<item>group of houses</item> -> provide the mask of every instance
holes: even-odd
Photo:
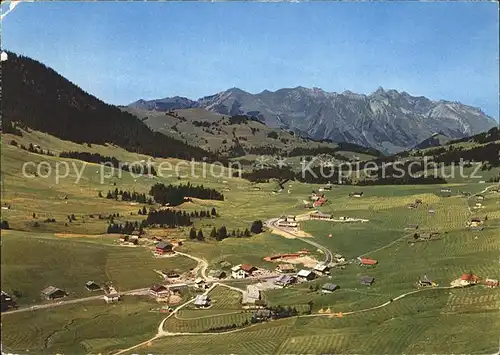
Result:
[[[481,283],[479,277],[470,271],[469,273],[465,273],[458,279],[454,280],[449,284],[453,287],[466,287],[476,285]],[[493,287],[498,287],[500,284],[499,280],[487,277],[487,278],[482,281],[482,284],[486,287],[495,288]]]

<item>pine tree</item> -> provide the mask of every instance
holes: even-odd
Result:
[[[196,230],[193,226],[190,231],[189,238],[193,240],[197,238]]]
[[[198,232],[197,236],[197,240],[200,241],[204,241],[204,236],[202,231],[201,228]]]
[[[102,198],[103,196],[101,190],[100,192],[99,190],[98,197]]]
[[[211,231],[210,234],[210,238],[212,239],[216,239],[217,235],[217,231],[215,227],[216,226],[214,226]]]
[[[251,235],[250,231],[249,231],[247,227],[244,232],[244,236],[246,237],[250,237]]]
[[[211,215],[213,216],[217,216],[217,212],[214,206],[211,211]]]

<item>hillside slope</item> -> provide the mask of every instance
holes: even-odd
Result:
[[[425,97],[414,97],[405,92],[380,88],[370,95],[362,95],[346,91],[340,94],[327,92],[317,88],[296,87],[281,89],[273,92],[266,90],[257,94],[251,94],[240,89],[234,88],[195,101],[187,99],[166,99],[146,101],[142,100],[131,104],[131,107],[139,107],[163,111],[165,102],[169,103],[168,109],[186,108],[186,106],[203,108],[226,115],[246,114],[256,116],[272,128],[280,127],[305,134],[314,139],[330,139],[337,142],[344,141],[375,148],[390,153],[396,152],[413,147],[436,132],[441,132],[452,138],[460,138],[488,130],[495,125],[495,121],[477,108],[451,101],[433,101]]]
[[[336,154],[342,154],[348,157],[364,155],[379,156],[380,152],[376,150],[354,145],[339,144],[328,141],[315,141],[309,138],[302,137],[291,131],[269,127],[257,119],[242,115],[232,116],[224,115],[198,108],[169,110],[165,112],[138,108],[121,107],[126,111],[134,114],[152,129],[174,138],[183,140],[191,144],[227,157],[236,157],[250,154],[261,155],[301,156],[309,154],[314,155],[321,153]]]
[[[204,156],[215,161],[216,156],[197,147],[190,146],[180,141],[153,131],[133,115],[122,111],[116,107],[105,103],[84,91],[51,69],[39,62],[29,58],[9,53],[9,60],[2,63],[2,109],[3,113],[2,128],[4,132],[13,131],[12,123],[16,123],[22,127],[27,127],[78,143],[95,143],[99,144],[110,143],[117,145],[131,151],[156,156],[201,160]]]

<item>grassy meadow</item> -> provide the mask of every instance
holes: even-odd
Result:
[[[412,294],[381,308],[359,312],[382,304],[402,294],[416,290],[416,281],[426,275],[443,287],[470,270],[482,278],[500,278],[499,250],[500,194],[486,190],[481,208],[475,209],[475,199],[460,196],[459,190],[477,194],[493,184],[458,179],[447,184],[452,190],[452,197],[441,197],[441,185],[352,187],[340,185],[325,193],[328,203],[320,209],[336,218],[344,216],[370,220],[365,223],[338,223],[327,221],[305,221],[300,224],[317,242],[349,259],[364,255],[379,260],[371,269],[350,263],[345,269],[332,269],[331,275],[290,288],[266,291],[263,296],[269,305],[301,307],[313,301],[313,315],[264,323],[226,334],[201,334],[211,329],[244,322],[252,315],[241,311],[239,292],[219,286],[212,291],[213,307],[204,311],[187,307],[166,322],[165,327],[168,331],[199,333],[160,339],[130,353],[194,354],[391,353],[492,353],[497,351],[500,325],[500,291],[479,285],[466,289],[434,289]],[[187,211],[216,208],[220,217],[195,221],[195,227],[203,230],[206,242],[188,240],[188,228],[165,230],[146,230],[147,234],[187,239],[179,250],[207,261],[210,269],[219,269],[221,260],[233,264],[248,263],[270,269],[276,266],[263,260],[266,255],[309,249],[316,258],[322,257],[310,244],[266,232],[249,238],[228,238],[221,242],[209,239],[211,227],[227,226],[228,230],[249,228],[253,220],[264,220],[286,214],[299,214],[309,212],[301,206],[313,189],[317,191],[320,186],[291,182],[282,193],[273,194],[276,183],[255,184],[225,175],[203,177],[202,164],[194,168],[195,176],[180,179],[175,175],[192,174],[190,166],[181,167],[169,177],[133,177],[124,172],[102,181],[100,166],[87,163],[79,182],[74,171],[56,184],[56,178],[26,178],[21,173],[24,162],[47,162],[45,169],[55,169],[61,158],[30,153],[7,143],[13,139],[25,145],[32,143],[56,153],[63,151],[88,151],[116,157],[123,161],[137,161],[148,158],[113,146],[83,145],[63,141],[34,131],[20,137],[2,134],[2,207],[2,220],[8,220],[11,230],[2,230],[1,241],[2,263],[2,289],[8,292],[19,291],[23,296],[16,301],[22,306],[40,303],[40,290],[49,285],[65,289],[71,298],[92,296],[83,286],[88,279],[98,282],[112,281],[121,291],[145,287],[161,280],[154,269],[174,269],[185,272],[196,266],[196,261],[183,256],[155,259],[147,246],[124,247],[117,244],[118,235],[105,234],[108,221],[97,219],[97,215],[121,214],[115,222],[140,221],[137,211],[142,205],[100,198],[97,194],[114,188],[147,193],[156,182],[202,184],[224,192],[225,201],[194,200],[179,207]],[[156,305],[145,299],[125,297],[125,301],[112,306],[93,301],[24,313],[2,314],[3,344],[6,350],[34,354],[68,353],[111,353],[146,340],[154,335],[164,315],[149,311]],[[439,239],[427,242],[414,242],[412,230],[405,230],[408,224],[418,224],[420,232],[439,232]],[[486,218],[483,231],[470,231],[465,223],[474,217]],[[314,290],[314,286],[321,287],[326,281],[338,284],[340,289],[329,295]],[[319,311],[327,309],[333,312],[356,312],[340,318],[317,316]],[[375,276],[375,283],[370,287],[359,285],[359,276]],[[176,164],[178,160],[154,158],[155,163]],[[349,198],[348,193],[362,190],[363,198]],[[414,210],[406,207],[419,198],[423,203]],[[68,224],[67,215],[75,214],[76,220]],[[84,162],[66,159],[80,168]],[[56,218],[56,223],[44,223],[45,218]]]

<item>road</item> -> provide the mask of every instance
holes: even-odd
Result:
[[[313,246],[322,251],[325,257],[324,263],[327,265],[333,261],[333,255],[331,251],[322,245],[316,242],[310,238],[304,238],[299,236],[288,230],[278,226],[278,222],[279,218],[274,218],[266,221],[265,224],[268,228],[278,230],[283,233],[291,236]]]
[[[64,300],[56,302],[30,306],[24,306],[17,309],[10,310],[2,313],[3,315],[26,312],[59,307],[67,305],[91,301],[96,300],[102,300],[104,295],[102,293],[95,296]],[[272,279],[277,277],[275,276],[267,276],[265,277],[251,277],[243,279],[239,279],[223,281],[218,281],[214,284],[220,284],[238,291],[243,292],[243,290],[224,284],[226,282],[236,283],[245,282],[249,280],[254,280],[259,281]],[[149,294],[149,287],[145,288],[136,289],[120,292],[120,295],[128,295],[141,294],[139,295]],[[186,285],[191,286],[195,284],[193,280],[190,282],[171,284],[167,287],[174,288],[177,286]]]

